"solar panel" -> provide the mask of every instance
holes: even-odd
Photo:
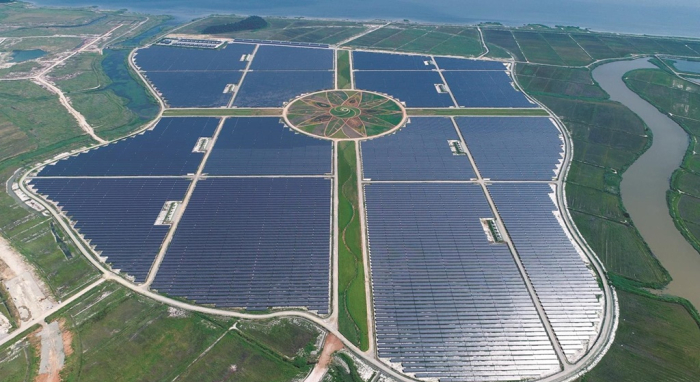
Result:
[[[460,130],[482,176],[495,180],[551,180],[557,173],[563,159],[564,151],[564,143],[559,131],[550,119],[546,117],[470,117],[456,119]]]
[[[374,180],[385,181],[410,180],[468,180],[476,178],[467,155],[455,155],[449,141],[457,141],[459,137],[454,126],[449,118],[431,117],[414,117],[408,125],[394,134],[376,139],[365,141],[361,143],[364,177]]]
[[[204,154],[199,152],[192,152],[201,137],[212,137],[219,122],[219,118],[184,118],[162,118],[153,129],[90,151],[66,158],[53,165],[49,165],[39,172],[39,176],[168,176],[184,175],[196,172],[200,164]]]
[[[304,307],[322,314],[328,313],[329,291],[331,200],[331,183],[329,179],[317,178],[218,178],[199,181],[161,265],[153,286],[158,291],[187,298],[202,304],[214,304],[218,307],[240,307],[252,310],[262,310],[272,307]]]
[[[167,105],[174,108],[197,107],[219,107],[228,105],[232,95],[229,85],[236,85],[241,81],[242,71],[215,71],[209,72],[193,71],[184,71],[182,72],[147,72],[145,75],[154,88],[159,92]]]
[[[138,50],[135,59],[135,63],[141,70],[149,72],[156,71],[230,71],[246,69],[247,61],[240,59],[244,55],[251,54],[254,48],[254,45],[230,43],[221,49],[198,49],[153,45],[147,48]]]
[[[353,59],[353,69],[359,70],[432,70],[437,68],[432,64],[432,60],[429,56],[419,55],[392,54],[375,52],[355,51],[352,53]]]
[[[507,381],[538,377],[558,370],[559,363],[507,245],[489,243],[480,219],[493,217],[480,187],[469,184],[369,184],[365,186],[369,243],[378,356],[401,366],[405,373],[413,373],[418,378],[438,378],[442,381]]]
[[[468,107],[501,107],[534,108],[539,106],[527,100],[524,94],[513,87],[511,79],[505,71],[444,71],[443,75],[449,87],[459,106]]]
[[[495,184],[488,187],[509,234],[563,349],[570,361],[578,360],[597,336],[603,311],[602,291],[598,286],[596,279],[584,260],[583,255],[562,226],[559,210],[552,200],[553,187],[546,184]]]
[[[257,71],[306,71],[310,70],[317,71],[328,71],[334,69],[334,51],[330,49],[317,49],[313,48],[285,46],[265,45],[261,45],[255,54],[250,69]]]
[[[387,94],[405,103],[407,107],[447,107],[454,106],[452,99],[448,93],[439,93],[435,85],[444,85],[443,81],[438,72],[432,71],[354,71],[354,75],[356,88],[362,90],[369,90]]]
[[[334,72],[330,71],[252,71],[247,73],[234,101],[234,106],[247,107],[282,107],[284,103],[302,94],[334,88]]]
[[[331,172],[332,152],[332,145],[330,141],[313,138],[309,136],[297,133],[281,124],[278,118],[270,117],[262,118],[240,117],[227,119],[221,131],[205,166],[204,172],[210,175],[323,175]]]
[[[74,222],[76,230],[85,237],[101,257],[105,257],[112,267],[134,277],[137,282],[144,281],[157,254],[170,225],[154,225],[166,201],[178,201],[182,200],[190,183],[189,179],[163,179],[57,178],[33,178],[30,183],[37,191],[58,204],[64,214]]]
[[[435,59],[440,69],[445,70],[490,70],[503,71],[507,68],[503,62],[486,60],[475,60],[436,56]]]

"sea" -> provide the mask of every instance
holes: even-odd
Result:
[[[510,26],[533,24],[576,26],[597,31],[665,36],[693,37],[700,38],[700,1],[696,0],[461,0],[328,0],[107,0],[39,0],[32,2],[38,5],[53,6],[95,6],[106,9],[127,9],[137,12],[171,15],[183,21],[212,14],[228,14],[322,18],[360,20],[408,20],[416,22],[447,24],[474,24],[482,22],[497,22]]]

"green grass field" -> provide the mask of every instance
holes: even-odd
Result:
[[[369,343],[367,320],[367,307],[362,246],[360,222],[358,212],[358,191],[357,182],[355,142],[346,141],[338,143],[338,181],[340,190],[338,211],[339,237],[338,249],[339,255],[339,303],[340,307],[339,318],[339,330],[344,336],[364,350],[368,349]]]
[[[38,371],[39,366],[38,361],[38,356],[34,347],[26,339],[22,339],[11,346],[5,346],[0,352],[0,375],[4,382],[26,382],[34,380]]]
[[[336,69],[337,83],[337,89],[352,89],[352,77],[350,65],[350,55],[349,51],[345,50],[338,50],[337,53]]]
[[[246,320],[240,321],[238,327],[245,333],[253,338],[262,345],[270,349],[287,358],[292,359],[300,355],[308,357],[310,352],[316,349],[314,345],[322,333],[320,329],[313,324],[302,319],[286,318],[275,319],[262,321],[258,320],[254,321]]]
[[[419,25],[399,23],[394,23],[388,26],[383,27],[349,42],[345,45],[349,46],[383,50],[391,50],[399,52],[411,52],[442,55],[452,55],[472,57],[484,53],[476,28],[472,27],[453,27],[429,25]]]
[[[232,373],[232,365],[236,366],[235,381],[287,381],[308,371],[309,365],[298,367],[270,349],[259,345],[266,341],[260,330],[230,330],[235,320],[227,318],[219,318],[173,309],[132,292],[116,284],[107,282],[99,286],[82,299],[49,318],[49,320],[60,320],[72,335],[72,355],[68,356],[61,374],[63,381],[171,381],[176,378],[182,381],[211,381],[230,380]],[[290,324],[279,332],[288,334],[278,338],[278,344],[293,353],[301,351],[304,347],[294,348],[298,336],[303,336],[308,325],[297,328],[295,324]]]

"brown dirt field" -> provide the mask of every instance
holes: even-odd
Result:
[[[66,323],[65,319],[59,319],[59,325],[62,335],[63,344],[65,356],[66,358],[73,354],[72,344],[73,338],[73,333],[66,328]]]
[[[318,362],[312,371],[305,380],[304,382],[320,382],[325,374],[331,361],[333,353],[340,350],[344,347],[343,343],[335,336],[331,333],[328,333],[325,340],[323,349]]]

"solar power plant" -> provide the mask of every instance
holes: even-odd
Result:
[[[507,245],[490,243],[479,219],[493,217],[481,188],[471,184],[422,184],[369,184],[365,186],[367,220],[378,354],[382,359],[401,364],[404,373],[414,373],[417,378],[439,378],[440,382],[458,381],[510,381],[536,377],[559,371],[559,362]]]
[[[239,71],[214,71],[210,72],[192,71],[184,71],[182,72],[146,72],[145,76],[162,96],[166,104],[171,107],[181,108],[192,107],[220,107],[228,105],[233,94],[226,91],[230,84],[239,84],[243,73]]]
[[[352,55],[353,59],[353,70],[433,70],[437,68],[432,64],[432,60],[429,56],[417,55],[410,55],[392,54],[371,52],[359,51],[353,51]]]
[[[281,124],[278,118],[273,117],[261,118],[241,117],[239,118],[227,118],[203,170],[209,175],[323,175],[331,172],[332,154],[332,141],[318,139],[295,132]]]
[[[478,60],[444,57],[434,57],[438,67],[443,70],[487,70],[502,71],[506,70],[506,65],[503,63],[498,61]]]
[[[331,49],[324,49],[284,46],[266,45],[261,45],[255,54],[250,69],[256,71],[300,71],[298,70],[329,71],[334,69],[334,51]]]
[[[355,86],[358,89],[369,90],[390,95],[395,98],[405,103],[406,107],[447,107],[454,106],[452,99],[448,93],[439,93],[435,85],[445,85],[438,72],[434,71],[354,71]]]
[[[579,359],[597,337],[599,326],[603,312],[602,293],[591,270],[587,268],[586,264],[555,215],[560,213],[549,196],[554,192],[548,184],[496,184],[489,186],[489,190],[530,279],[567,357],[572,361]]]
[[[452,94],[456,100],[459,106],[468,107],[501,107],[524,108],[535,108],[539,106],[529,101],[522,92],[518,91],[513,87],[511,79],[505,71],[443,71],[442,73],[447,83]]]
[[[227,44],[223,49],[201,49],[170,47],[154,45],[147,48],[138,50],[135,59],[137,66],[142,70],[147,72],[160,71],[179,71],[236,71],[245,69],[248,62],[241,59],[243,55],[251,54],[256,46],[248,44],[234,44]]]
[[[162,118],[154,128],[135,136],[123,139],[105,146],[59,161],[53,165],[49,165],[39,172],[38,176],[173,176],[196,173],[204,154],[193,151],[200,137],[212,137],[219,122],[219,118]]]
[[[252,71],[248,72],[234,100],[233,105],[243,107],[282,107],[284,103],[302,94],[334,88],[334,72],[326,70],[321,71],[315,70],[313,71]],[[305,48],[296,48],[306,50]]]
[[[158,291],[187,298],[203,304],[215,304],[219,307],[239,307],[251,310],[262,310],[274,307],[304,307],[322,314],[329,313],[329,286],[331,218],[331,180],[322,178],[217,178],[199,181],[161,265],[153,286]]]
[[[237,38],[233,40],[236,42],[243,42],[259,44],[270,45],[300,46],[312,47],[325,48],[329,48],[328,44],[297,42],[281,41],[273,40],[248,39],[242,38]]]
[[[178,201],[182,200],[191,182],[187,179],[163,178],[159,179],[71,178],[33,178],[30,183],[37,191],[58,204],[64,214],[75,223],[74,227],[78,230],[101,257],[107,257],[107,261],[112,267],[134,277],[137,282],[145,280],[162,243],[170,227],[166,225],[154,225],[166,201]]]
[[[466,155],[454,155],[449,141],[460,140],[454,126],[449,118],[431,117],[414,117],[409,124],[392,135],[361,142],[364,178],[376,181],[415,181],[438,180],[469,180],[476,177],[471,166],[469,159]]]
[[[564,143],[559,131],[549,118],[543,117],[470,117],[456,119],[460,130],[482,176],[494,180],[551,180],[556,174],[563,160],[564,150]]]

